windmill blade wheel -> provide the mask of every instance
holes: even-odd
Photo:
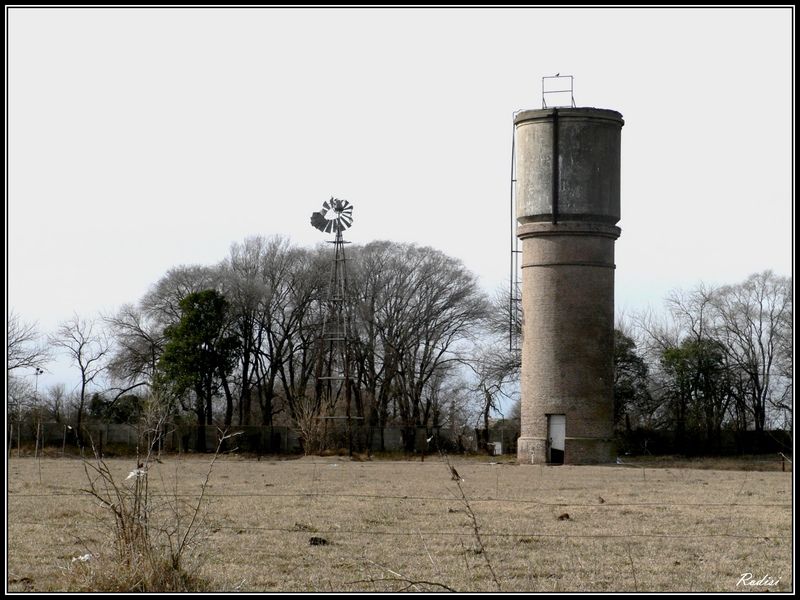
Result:
[[[353,222],[353,206],[348,200],[342,200],[331,197],[330,200],[324,201],[321,210],[312,213],[310,222],[313,227],[325,233],[339,232],[343,231],[351,226]]]

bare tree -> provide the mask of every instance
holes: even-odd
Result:
[[[685,431],[689,420],[693,425],[704,428],[707,440],[714,448],[720,443],[721,429],[729,408],[736,399],[736,387],[733,380],[737,375],[726,359],[725,347],[719,336],[719,325],[717,312],[715,308],[715,299],[719,297],[720,291],[702,283],[689,292],[675,291],[667,297],[667,305],[675,322],[679,324],[682,332],[681,344],[662,354],[662,364],[669,365],[680,384],[674,398],[680,399],[682,419],[678,423],[679,439]]]
[[[413,332],[409,345],[404,348],[404,358],[399,376],[403,396],[410,405],[411,420],[406,419],[407,424],[426,425],[430,402],[421,394],[427,382],[443,364],[462,359],[456,353],[461,342],[475,336],[489,313],[488,303],[473,274],[466,270],[459,261],[431,248],[408,248],[406,253],[417,266],[413,277],[415,292],[408,315],[408,322]]]
[[[793,373],[794,369],[793,362],[793,305],[790,301],[779,322],[778,337],[776,346],[775,367],[776,392],[770,395],[769,401],[773,408],[783,414],[783,428],[791,429],[793,418]]]
[[[734,372],[726,358],[723,345],[718,336],[718,321],[714,305],[717,289],[701,283],[692,290],[675,290],[669,293],[665,301],[669,313],[661,318],[648,311],[634,319],[640,333],[644,334],[638,342],[631,336],[617,332],[616,373],[624,375],[627,381],[615,382],[615,393],[620,393],[624,402],[626,394],[636,391],[634,401],[627,406],[651,429],[667,428],[674,432],[676,448],[680,451],[685,450],[689,442],[704,434],[708,448],[717,448],[721,440],[721,430],[736,399],[736,389],[733,383]],[[643,365],[638,357],[638,349],[644,349],[647,363]],[[642,380],[649,380],[649,387],[641,386]],[[637,378],[629,378],[638,372]]]
[[[613,392],[614,390],[614,420],[617,427],[624,425],[624,430],[629,433],[632,429],[631,421],[644,412],[649,412],[649,406],[652,402],[648,387],[650,379],[648,365],[638,350],[635,340],[624,332],[629,330],[623,322],[621,328],[615,327]]]
[[[487,333],[498,340],[504,342],[506,349],[515,360],[518,373],[521,362],[521,342],[523,322],[523,315],[519,298],[512,297],[510,286],[504,286],[495,290],[490,299],[490,310],[486,324]]]
[[[474,378],[468,377],[468,373],[463,369],[453,369],[453,373],[442,392],[444,402],[442,408],[441,425],[450,430],[450,439],[455,445],[455,450],[462,451],[474,448],[476,426],[483,420],[483,398],[478,395],[476,403],[476,388]],[[519,423],[519,415],[517,414],[516,419]],[[517,407],[519,404],[519,399],[517,395]]]
[[[719,336],[733,365],[744,373],[746,382],[744,388],[747,398],[745,405],[753,420],[756,432],[763,433],[767,420],[767,409],[774,397],[776,380],[778,376],[781,356],[785,354],[786,340],[792,338],[791,314],[792,310],[792,295],[791,278],[777,276],[770,270],[749,276],[742,284],[721,287],[713,302],[719,321]]]
[[[384,432],[390,416],[389,406],[396,393],[400,353],[396,347],[396,341],[401,337],[400,328],[403,298],[389,291],[405,288],[409,273],[398,269],[394,245],[387,241],[379,241],[355,248],[351,253],[354,268],[350,272],[354,307],[352,324],[354,336],[352,347],[357,381],[355,388],[356,406],[360,407],[369,424],[370,444],[372,432],[377,429],[380,437],[380,449],[385,450]]]
[[[307,417],[310,413],[318,417],[321,413],[320,397],[314,394],[314,374],[323,318],[322,301],[325,277],[331,260],[319,248],[316,252],[296,251],[280,261],[288,261],[287,268],[273,271],[275,274],[284,273],[284,277],[275,279],[280,295],[271,294],[268,313],[270,322],[267,329],[268,353],[264,357],[275,367],[291,417],[296,420],[298,408],[302,407],[302,413]]]
[[[12,433],[17,437],[17,446],[19,449],[20,437],[20,429],[33,402],[32,401],[34,394],[33,386],[27,381],[20,377],[9,376],[7,382],[6,390],[7,398],[7,409],[8,413],[7,418],[13,428]]]
[[[252,387],[255,371],[254,366],[257,359],[257,346],[260,332],[257,318],[259,302],[266,292],[261,279],[261,261],[265,244],[265,239],[259,236],[246,239],[242,244],[235,243],[231,246],[229,258],[222,265],[225,294],[230,303],[232,324],[240,340],[238,411],[238,418],[240,425],[249,425],[251,417]]]
[[[181,265],[170,269],[148,292],[141,301],[141,309],[149,316],[155,319],[161,329],[178,322],[181,317],[180,303],[187,295],[209,289],[219,289],[219,270],[215,267],[210,267],[199,265]]]
[[[361,290],[356,313],[357,328],[360,344],[360,380],[366,383],[369,397],[373,398],[379,419],[388,414],[389,404],[396,410],[404,426],[406,448],[413,449],[416,427],[430,425],[438,389],[437,380],[448,363],[455,363],[463,359],[459,352],[463,342],[475,334],[488,313],[488,304],[473,275],[458,261],[433,248],[387,242],[373,242],[356,253],[356,263],[364,262],[358,269],[357,279]]]
[[[705,435],[711,449],[721,441],[721,429],[727,422],[740,431],[754,428],[760,440],[767,426],[770,411],[780,411],[790,419],[792,407],[791,380],[792,301],[791,280],[766,271],[752,276],[742,283],[714,288],[701,284],[688,292],[680,290],[672,291],[665,302],[670,314],[662,320],[648,313],[635,319],[639,332],[643,331],[651,382],[650,395],[653,402],[646,415],[654,427],[666,426],[674,428],[679,446],[691,430]]]
[[[66,388],[63,382],[50,386],[44,395],[43,399],[44,405],[50,415],[47,415],[59,424],[66,420],[67,414],[66,415],[68,401]]]
[[[482,425],[483,438],[479,442],[480,447],[485,448],[489,441],[489,424],[491,412],[500,412],[500,399],[511,399],[514,384],[518,379],[520,366],[518,353],[509,349],[507,338],[502,331],[495,331],[501,336],[492,343],[477,344],[471,359],[467,363],[475,375],[471,390],[478,395]]]
[[[46,348],[40,342],[40,336],[36,323],[25,323],[12,309],[8,318],[7,341],[7,369],[9,373],[15,369],[28,368],[42,368],[51,359]]]
[[[105,333],[98,327],[95,320],[82,318],[75,313],[72,318],[62,323],[59,327],[55,335],[51,337],[51,343],[56,347],[63,349],[74,365],[78,367],[80,374],[76,411],[76,430],[79,440],[82,440],[82,425],[88,397],[88,390],[99,378],[107,367],[105,360],[109,351],[110,345]]]
[[[241,341],[241,357],[239,362],[238,387],[238,410],[240,424],[250,425],[253,410],[252,401],[256,397],[262,413],[262,423],[270,426],[277,409],[275,405],[277,376],[284,346],[282,333],[278,330],[282,313],[288,308],[292,284],[296,273],[295,259],[304,252],[292,246],[288,239],[278,236],[267,238],[256,236],[232,245],[228,259],[222,265],[223,284],[226,296],[231,302],[232,325]]]
[[[163,351],[165,341],[162,328],[147,312],[131,304],[125,304],[116,314],[105,319],[114,341],[114,345],[108,365],[108,372],[119,386],[111,390],[114,394],[112,403],[133,389],[142,386],[152,386],[155,376],[159,357]]]

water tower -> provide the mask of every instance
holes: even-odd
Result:
[[[623,120],[621,114],[612,110],[566,106],[522,111],[515,114],[515,173],[516,235],[521,242],[522,306],[521,436],[518,442],[519,463],[599,463],[613,460],[614,243],[622,231],[616,225],[620,218],[620,143]]]

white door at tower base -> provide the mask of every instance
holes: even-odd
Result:
[[[548,462],[560,464],[564,462],[566,420],[565,415],[548,415]]]

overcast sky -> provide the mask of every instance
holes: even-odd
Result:
[[[765,268],[791,275],[793,236],[793,15],[790,9],[105,9],[7,8],[7,265],[7,306],[48,333],[74,312],[86,317],[137,300],[171,267],[182,264],[213,264],[226,257],[231,243],[256,234],[282,234],[308,247],[326,238],[309,225],[309,216],[333,195],[354,204],[354,223],[347,238],[356,243],[387,239],[433,246],[462,260],[488,291],[507,284],[510,228],[509,187],[513,112],[541,106],[541,77],[557,73],[573,75],[576,105],[613,109],[622,113],[622,237],[617,241],[616,301],[618,312],[660,306],[670,288],[735,282]],[[63,379],[56,364],[39,386]]]

